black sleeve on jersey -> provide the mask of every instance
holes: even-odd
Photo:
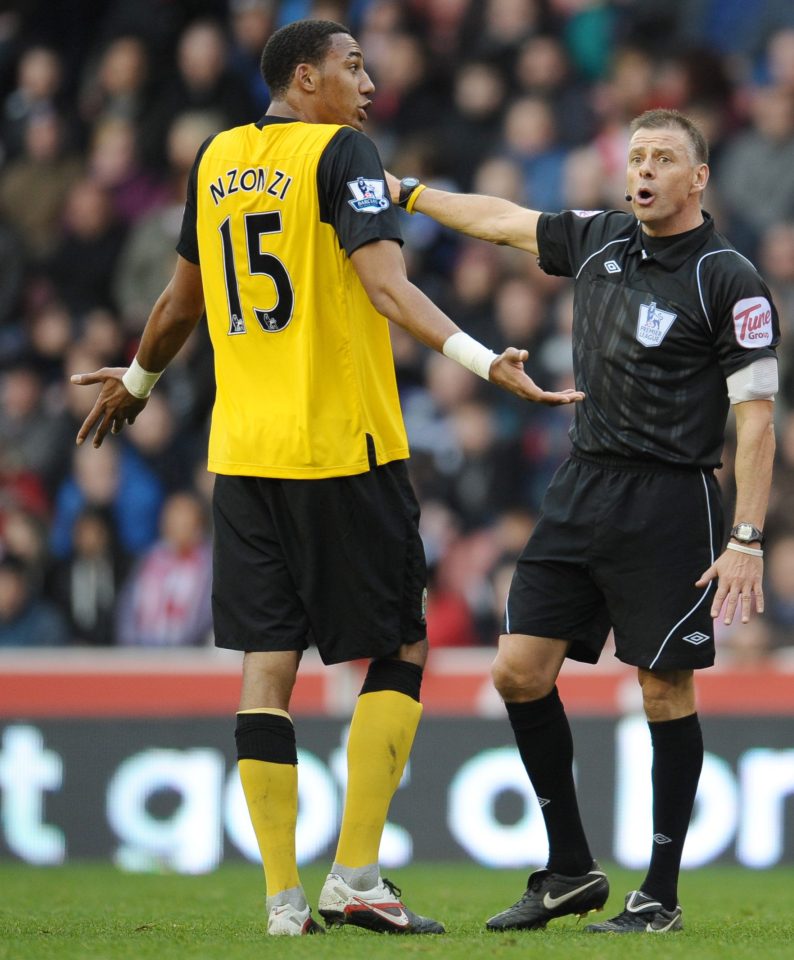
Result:
[[[215,135],[213,134],[205,140],[199,149],[189,175],[186,193],[186,200],[179,240],[176,247],[177,253],[187,260],[195,264],[199,264],[199,255],[197,235],[197,184],[199,164],[202,157]]]
[[[402,243],[397,211],[390,201],[382,164],[375,145],[362,133],[350,127],[344,127],[337,132],[326,147],[318,164],[317,177],[321,221],[330,224],[336,231],[341,246],[349,256],[358,248],[373,241],[392,240]],[[357,183],[361,178],[378,182],[384,186],[382,196],[389,204],[376,212],[358,211],[350,202],[356,200],[356,195],[349,185]]]
[[[731,250],[708,257],[702,264],[700,282],[704,306],[712,330],[719,363],[725,377],[764,357],[776,356],[775,349],[780,339],[779,319],[769,289],[750,262]],[[736,306],[742,301],[748,301],[747,307],[766,300],[770,311],[770,331],[767,335],[763,322],[756,330],[743,329],[742,317],[743,309]],[[753,339],[760,331],[764,345],[756,347],[751,346]],[[750,317],[763,319],[764,310],[750,311]]]
[[[541,213],[537,228],[537,238],[539,253],[538,264],[549,275],[574,277],[586,259],[609,241],[623,235],[628,236],[634,231],[636,222],[633,217],[619,211],[576,212],[569,210],[556,214]]]

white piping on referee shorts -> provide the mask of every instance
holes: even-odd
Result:
[[[692,607],[674,626],[669,632],[662,643],[656,655],[650,664],[648,669],[652,670],[659,659],[668,641],[676,629],[704,602],[708,595],[714,582],[712,580],[703,591],[702,595]],[[709,500],[708,489],[704,472],[700,470],[701,479],[703,485],[708,519],[710,555],[710,565],[714,563],[715,558],[714,553],[714,535],[711,509]]]

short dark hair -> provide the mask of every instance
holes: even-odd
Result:
[[[341,34],[350,34],[350,30],[342,24],[327,20],[300,20],[289,24],[276,31],[269,39],[263,51],[260,67],[262,75],[273,99],[280,99],[288,89],[297,66],[302,63],[307,63],[317,66],[322,63],[328,52],[332,35]]]
[[[680,129],[687,135],[696,163],[708,164],[709,154],[709,147],[704,135],[698,126],[689,118],[677,110],[657,108],[648,110],[632,120],[629,130],[631,137],[640,129]]]

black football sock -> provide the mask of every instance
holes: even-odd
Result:
[[[541,805],[549,842],[549,858],[547,867],[550,871],[569,876],[579,876],[591,870],[592,858],[582,825],[576,795],[572,769],[573,755],[573,742],[567,717],[556,688],[548,696],[530,702],[506,703],[507,712],[524,766]]]
[[[647,875],[641,886],[643,892],[661,902],[666,909],[673,909],[677,904],[677,886],[683,848],[694,804],[704,754],[702,734],[697,713],[676,720],[649,723],[653,752],[652,780],[653,790],[653,841],[651,858]]]

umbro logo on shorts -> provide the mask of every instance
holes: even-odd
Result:
[[[697,631],[683,637],[684,641],[693,645],[699,645],[705,642],[709,639],[709,636],[699,631]]]

